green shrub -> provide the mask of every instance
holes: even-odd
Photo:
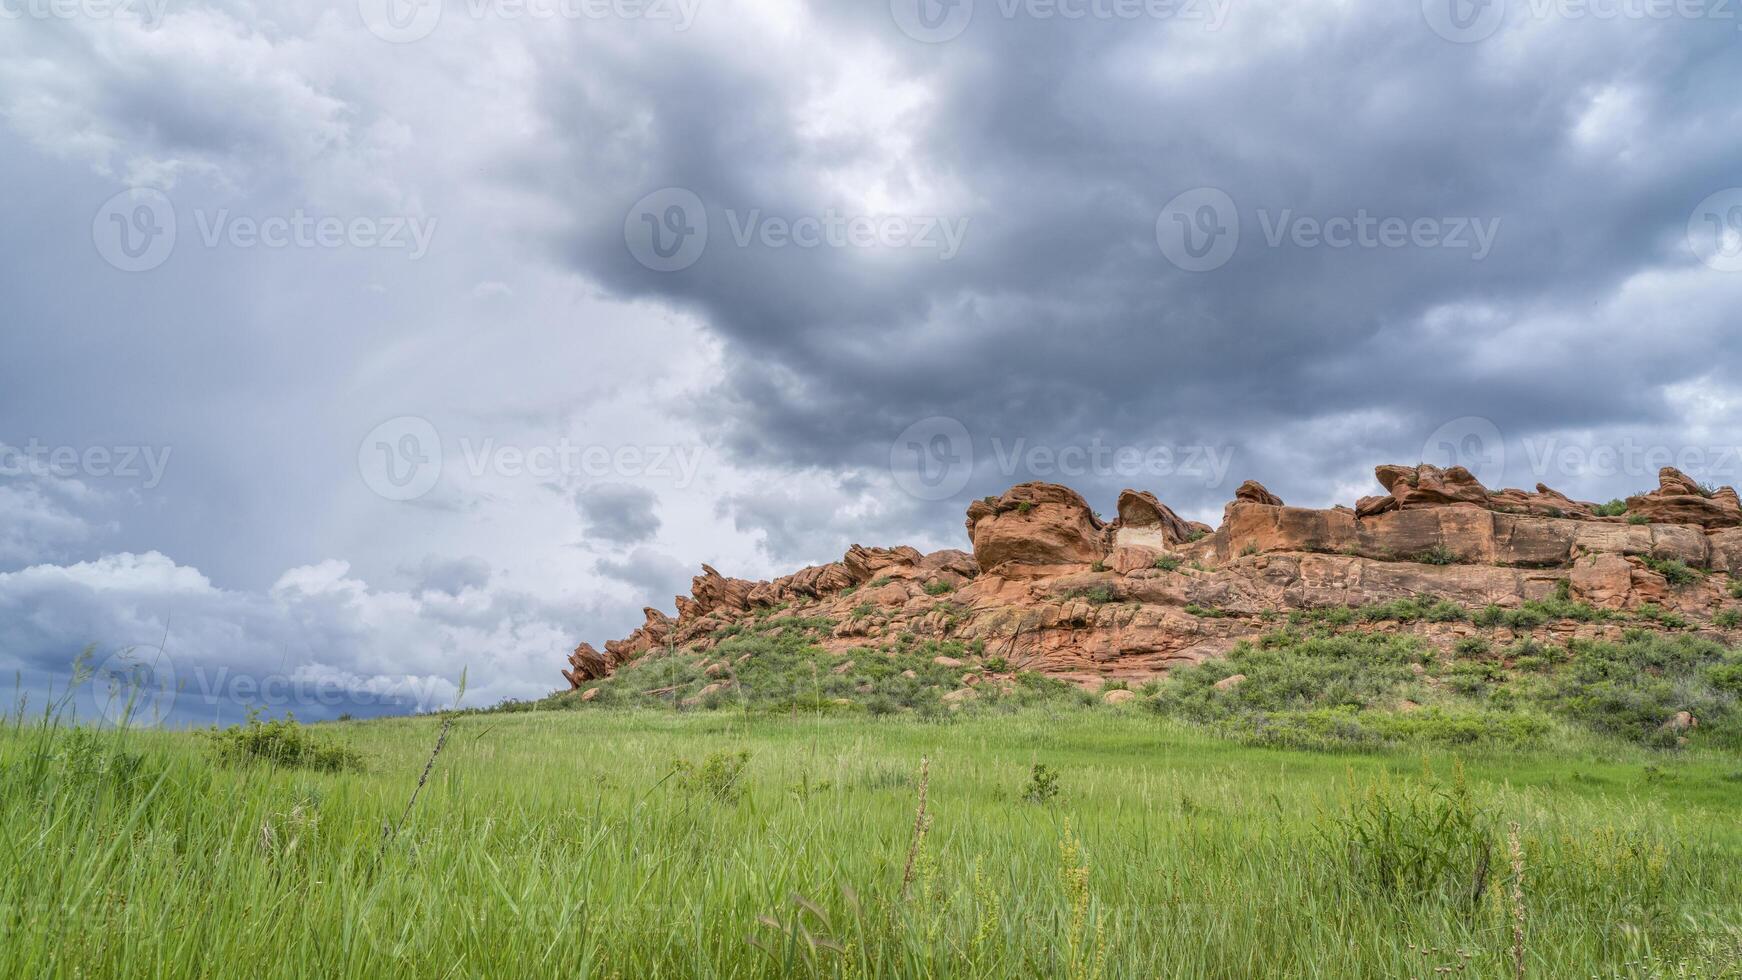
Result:
[[[1103,605],[1117,600],[1117,591],[1111,586],[1102,585],[1086,588],[1072,589],[1064,594],[1063,598],[1067,600],[1074,599],[1083,599],[1093,605]]]
[[[672,771],[677,786],[686,793],[706,797],[722,803],[736,803],[743,794],[741,778],[749,759],[749,752],[740,750],[736,752],[717,752],[709,754],[699,766],[684,758],[674,759]]]
[[[1679,614],[1652,603],[1645,603],[1636,610],[1635,614],[1637,618],[1658,623],[1666,628],[1673,629],[1685,629],[1690,627],[1691,623],[1684,617]]]
[[[1642,526],[1650,523],[1649,519],[1644,515],[1640,514],[1630,514],[1626,516],[1628,525]]]
[[[1181,565],[1181,560],[1177,557],[1169,555],[1165,555],[1155,559],[1153,567],[1157,569],[1171,572],[1178,570]]]
[[[1468,615],[1464,608],[1446,600],[1429,601],[1416,598],[1403,598],[1359,607],[1327,607],[1309,610],[1296,610],[1290,614],[1290,622],[1296,625],[1316,623],[1332,626],[1344,626],[1356,622],[1414,622],[1418,621],[1441,622],[1460,621]]]
[[[1420,782],[1373,784],[1341,814],[1329,818],[1319,829],[1330,859],[1343,867],[1350,881],[1357,887],[1394,900],[1410,902],[1439,901],[1475,911],[1499,871],[1495,866],[1496,817],[1475,802],[1460,768],[1449,787],[1428,775]]]
[[[1203,618],[1222,618],[1227,614],[1222,611],[1201,606],[1197,604],[1188,604],[1183,611],[1192,616]]]
[[[287,768],[302,768],[325,772],[355,771],[362,768],[362,755],[349,747],[324,741],[289,715],[282,719],[262,722],[257,709],[250,711],[246,724],[225,729],[213,728],[204,733],[213,756],[223,764],[248,764],[262,762]]]
[[[1551,709],[1600,732],[1651,745],[1672,745],[1677,734],[1663,729],[1663,725],[1679,711],[1690,710],[1699,721],[1698,736],[1729,745],[1739,744],[1737,691],[1727,686],[1742,668],[1742,653],[1708,640],[1633,630],[1619,643],[1573,641],[1568,663],[1535,697]]]
[[[1728,593],[1731,598],[1742,599],[1742,579],[1734,579],[1729,582],[1728,589]]]
[[[1687,585],[1699,581],[1703,573],[1689,566],[1682,559],[1658,559],[1647,556],[1642,558],[1644,565],[1651,570],[1665,577],[1670,584],[1678,586]]]
[[[1060,791],[1058,784],[1059,778],[1057,772],[1040,763],[1036,763],[1032,767],[1028,784],[1024,788],[1021,798],[1024,802],[1043,805],[1049,803],[1059,795]]]
[[[1033,508],[1033,504],[1028,501],[1020,501],[1016,507],[1017,513],[1025,516],[1030,514]]]
[[[1713,619],[1713,623],[1720,628],[1733,629],[1742,624],[1742,610],[1729,609],[1718,612]]]
[[[924,586],[924,590],[927,595],[934,596],[938,596],[950,593],[956,590],[955,585],[947,581],[939,579],[929,583]]]
[[[1416,562],[1441,566],[1454,564],[1463,561],[1461,557],[1444,546],[1436,545],[1418,554],[1415,558]]]
[[[1601,517],[1610,517],[1621,516],[1627,512],[1626,502],[1618,498],[1612,500],[1607,503],[1599,505],[1593,509],[1593,515]]]

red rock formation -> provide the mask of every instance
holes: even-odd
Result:
[[[1043,483],[1024,483],[1012,488],[996,500],[975,501],[969,508],[966,521],[975,561],[981,569],[991,570],[1007,563],[1047,566],[1094,563],[1107,555],[1101,533],[1105,526],[1080,495],[1067,487]]]
[[[1742,527],[1742,508],[1735,490],[1728,486],[1719,488],[1708,495],[1696,481],[1673,467],[1663,467],[1659,474],[1660,486],[1656,491],[1627,498],[1628,513],[1644,516],[1654,523],[1698,525],[1705,528]]]
[[[619,665],[660,649],[712,650],[723,626],[753,627],[757,613],[784,604],[793,615],[834,621],[824,647],[864,660],[908,635],[973,642],[1013,665],[1086,681],[1115,677],[1138,679],[1227,652],[1238,640],[1274,629],[1278,613],[1330,606],[1359,606],[1407,598],[1510,607],[1564,592],[1579,601],[1619,611],[1655,604],[1702,624],[1739,603],[1727,596],[1729,576],[1742,576],[1742,511],[1729,488],[1707,496],[1679,471],[1664,470],[1659,490],[1629,499],[1630,511],[1651,518],[1645,525],[1595,516],[1594,507],[1548,489],[1487,491],[1466,469],[1382,466],[1375,473],[1390,494],[1327,510],[1289,507],[1255,481],[1241,485],[1217,529],[1186,520],[1149,493],[1129,489],[1118,497],[1118,519],[1107,525],[1072,489],[1032,482],[970,505],[966,526],[974,553],[853,546],[841,560],[762,583],[730,578],[705,565],[673,618],[648,608],[645,625],[601,653],[582,643],[563,672],[572,687],[594,685]],[[1474,629],[1468,622],[1374,625],[1417,632],[1447,647]],[[1646,565],[1646,559],[1675,559],[1714,572],[1694,583],[1672,584]],[[1537,628],[1544,638],[1619,635],[1618,623],[1565,623]]]

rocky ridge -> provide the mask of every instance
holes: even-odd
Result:
[[[1048,483],[1025,483],[970,505],[965,526],[973,551],[852,547],[842,559],[763,583],[728,577],[705,565],[673,616],[648,607],[645,624],[623,640],[577,646],[563,674],[571,689],[587,688],[630,661],[667,648],[705,655],[724,635],[750,628],[772,612],[829,624],[820,644],[832,652],[888,650],[910,637],[959,640],[1009,669],[1039,671],[1095,687],[1109,680],[1141,680],[1227,652],[1240,640],[1274,630],[1296,612],[1377,605],[1403,599],[1507,610],[1552,600],[1577,603],[1615,615],[1514,622],[1497,631],[1555,642],[1580,637],[1614,639],[1628,628],[1696,630],[1735,640],[1742,579],[1742,504],[1733,488],[1706,489],[1673,467],[1660,471],[1658,489],[1628,498],[1625,511],[1571,499],[1548,488],[1487,490],[1466,468],[1424,465],[1377,467],[1384,494],[1326,510],[1291,507],[1253,480],[1240,486],[1217,528],[1185,520],[1147,491],[1122,491],[1114,520],[1104,522],[1075,490]],[[1444,648],[1485,628],[1467,620],[1378,620],[1361,628],[1415,633]]]

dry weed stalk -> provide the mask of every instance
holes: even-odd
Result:
[[[922,757],[915,822],[903,874],[901,894],[904,898],[908,895],[914,876],[915,864],[928,829],[927,800],[929,784],[929,757]]]
[[[1509,893],[1512,921],[1512,953],[1515,977],[1521,980],[1525,975],[1525,914],[1523,884],[1525,868],[1520,840],[1520,826],[1515,820],[1509,823],[1508,843],[1512,867],[1512,880]]]

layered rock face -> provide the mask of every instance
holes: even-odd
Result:
[[[773,615],[830,620],[830,649],[875,651],[893,646],[903,635],[968,642],[985,657],[1095,685],[1106,679],[1142,679],[1228,651],[1238,640],[1276,629],[1293,610],[1372,606],[1400,598],[1509,609],[1554,597],[1617,612],[1603,621],[1552,620],[1518,630],[1551,642],[1576,636],[1617,637],[1627,628],[1697,629],[1731,640],[1742,638],[1714,622],[1734,622],[1742,601],[1732,595],[1731,577],[1742,579],[1742,510],[1734,489],[1705,490],[1677,470],[1664,469],[1656,491],[1629,498],[1627,514],[1599,516],[1599,508],[1548,489],[1488,491],[1465,468],[1386,466],[1375,470],[1385,494],[1327,510],[1290,507],[1255,481],[1241,485],[1217,528],[1183,519],[1149,492],[1126,490],[1118,499],[1116,520],[1105,522],[1075,490],[1049,483],[1025,483],[969,506],[966,525],[973,552],[853,547],[841,560],[763,583],[730,578],[705,565],[674,618],[650,607],[644,626],[601,651],[583,642],[562,674],[575,689],[608,676],[617,666],[660,649],[709,650],[727,627],[749,628]],[[1390,622],[1380,619],[1369,628],[1413,632],[1447,647],[1477,630],[1470,622]]]

